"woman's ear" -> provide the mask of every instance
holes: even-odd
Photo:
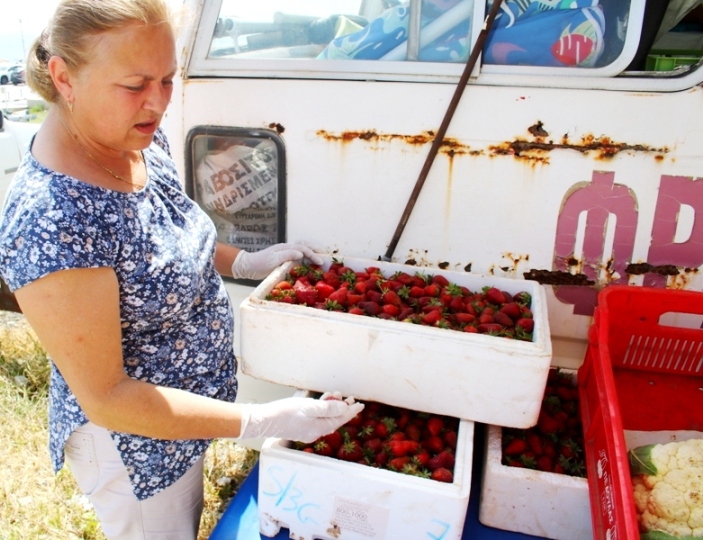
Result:
[[[71,103],[73,100],[73,88],[71,80],[72,78],[67,65],[64,59],[58,56],[52,56],[49,60],[47,66],[51,77],[56,88],[67,103]]]

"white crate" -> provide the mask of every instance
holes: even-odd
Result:
[[[290,538],[336,540],[391,540],[421,538],[461,539],[470,495],[474,423],[463,419],[459,424],[454,473],[454,482],[450,484],[308,453],[288,447],[289,442],[278,439],[267,439],[262,447],[259,462],[258,510],[261,535],[276,536],[282,528],[288,528]]]
[[[355,270],[377,265],[386,277],[400,270],[413,274],[419,272],[444,275],[449,281],[479,292],[484,286],[495,286],[512,294],[525,291],[531,294],[534,321],[533,342],[527,342],[480,334],[473,334],[269,301],[264,298],[294,264],[285,263],[263,281],[241,305],[241,366],[244,373],[263,380],[321,392],[339,390],[342,394],[402,407],[492,424],[520,428],[530,427],[536,423],[552,355],[544,288],[535,281],[500,278],[360,259],[344,258],[344,264]],[[325,269],[331,262],[331,257],[323,256]]]
[[[586,478],[515,467],[506,466],[501,463],[502,453],[502,430],[500,426],[490,425],[486,436],[479,513],[479,521],[487,526],[557,540],[590,540],[593,536],[588,482]],[[576,383],[576,371],[562,370],[563,373],[570,373]]]

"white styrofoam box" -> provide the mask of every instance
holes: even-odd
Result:
[[[502,465],[502,430],[501,426],[489,425],[486,438],[479,515],[479,521],[486,526],[557,540],[590,540],[593,536],[588,481],[584,478]],[[576,378],[576,371],[571,374]]]
[[[474,425],[472,421],[462,420],[459,424],[454,480],[451,484],[308,453],[288,447],[289,442],[279,439],[267,439],[262,447],[259,462],[258,511],[261,535],[276,536],[282,528],[288,528],[290,538],[336,540],[391,540],[417,538],[461,539],[470,496]]]
[[[473,334],[264,300],[266,296],[277,282],[283,279],[294,263],[287,263],[274,270],[240,306],[241,348],[241,371],[256,378],[290,386],[323,392],[336,390],[358,398],[491,424],[520,428],[530,427],[536,423],[552,355],[544,289],[538,282],[494,277],[360,259],[344,258],[344,265],[358,271],[371,266],[379,267],[386,277],[400,270],[410,273],[441,274],[451,281],[477,292],[485,286],[493,286],[513,294],[524,291],[531,293],[534,322],[533,341],[529,342],[479,334]],[[329,268],[331,257],[323,254],[324,268]]]

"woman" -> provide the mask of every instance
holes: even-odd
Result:
[[[28,84],[52,105],[10,187],[0,223],[0,271],[52,360],[50,396],[50,449],[55,469],[61,469],[65,457],[79,485],[92,502],[108,539],[196,538],[202,505],[202,460],[209,440],[216,437],[247,438],[269,436],[311,441],[349,421],[363,406],[339,400],[292,398],[261,405],[234,405],[237,390],[232,311],[220,274],[243,278],[261,278],[283,261],[318,257],[303,245],[283,244],[252,254],[216,242],[213,224],[182,190],[159,125],[169,101],[176,68],[174,26],[163,0],[62,0],[45,34],[33,46],[27,66]]]

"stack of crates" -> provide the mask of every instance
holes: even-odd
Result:
[[[338,391],[361,401],[371,401],[422,412],[450,416],[460,419],[453,484],[449,484],[303,452],[292,448],[292,442],[269,438],[262,447],[259,468],[259,514],[261,534],[273,537],[281,527],[289,529],[291,538],[351,540],[414,538],[461,539],[470,493],[475,422],[521,428],[533,426],[537,421],[552,356],[544,289],[538,283],[360,259],[344,258],[344,265],[356,271],[375,266],[387,277],[398,271],[444,275],[449,281],[476,291],[493,286],[513,294],[525,291],[532,296],[532,311],[535,322],[532,342],[448,330],[265,300],[269,292],[294,266],[289,262],[276,269],[241,305],[242,372],[256,378],[312,392]],[[333,258],[324,256],[323,268],[329,268]]]

